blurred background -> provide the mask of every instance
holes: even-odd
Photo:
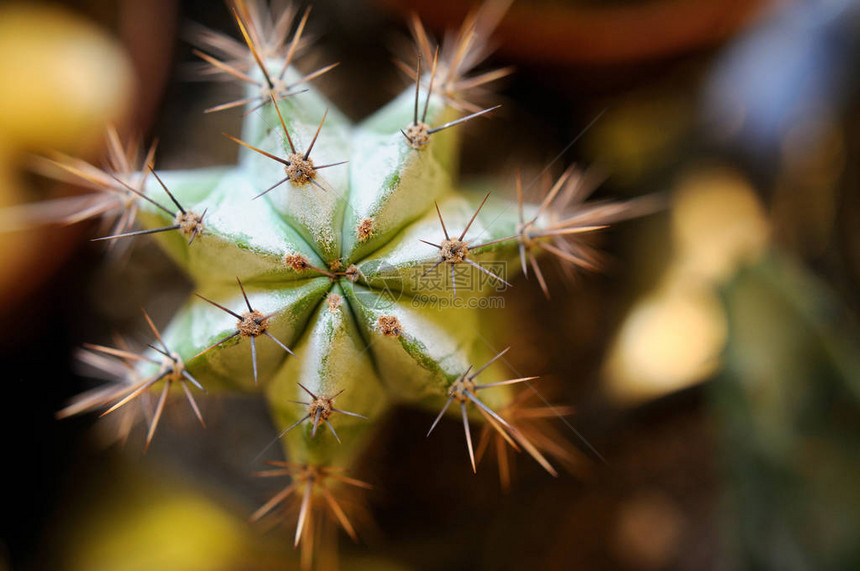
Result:
[[[573,161],[604,176],[597,198],[627,198],[657,192],[671,197],[666,212],[618,225],[603,235],[606,271],[574,277],[546,263],[552,300],[545,300],[535,282],[518,279],[501,313],[490,317],[500,347],[516,332],[511,368],[542,375],[547,395],[576,412],[556,425],[558,439],[579,449],[567,472],[554,480],[531,461],[517,461],[515,483],[505,493],[488,458],[473,477],[464,460],[461,428],[450,422],[431,440],[419,438],[433,418],[412,410],[397,411],[387,422],[383,439],[363,467],[375,484],[358,546],[341,537],[341,565],[356,569],[860,569],[860,352],[857,317],[860,306],[860,3],[848,0],[810,2],[766,0],[521,0],[514,3],[494,35],[495,52],[486,67],[515,66],[516,72],[498,85],[499,115],[464,128],[463,181],[491,180],[501,194],[513,196],[513,172],[521,167],[531,195],[541,195],[544,169],[556,176]],[[95,227],[83,224],[3,233],[0,242],[0,311],[6,489],[0,539],[0,568],[92,570],[284,569],[297,564],[286,530],[263,533],[245,520],[277,485],[250,478],[253,458],[273,432],[264,405],[249,397],[203,401],[210,426],[204,433],[183,415],[170,416],[146,457],[137,431],[127,446],[106,441],[93,416],[57,422],[53,416],[69,398],[94,384],[73,368],[73,353],[82,343],[107,341],[114,330],[146,340],[140,305],[164,325],[192,288],[150,241],[139,240],[130,254],[106,258],[103,248],[88,242]],[[235,93],[235,86],[199,81],[187,37],[192,21],[237,36],[226,6],[210,0],[73,0],[0,3],[0,207],[75,192],[32,173],[32,155],[55,149],[96,163],[102,155],[105,123],[114,120],[125,134],[159,139],[158,169],[189,168],[234,162],[237,148],[217,133],[237,131],[242,113],[201,113]],[[343,63],[316,84],[353,120],[367,116],[405,88],[407,81],[390,61],[408,42],[407,16],[416,11],[436,37],[459,25],[469,6],[458,0],[317,0],[308,26],[317,43],[299,66],[311,70],[315,60]]]

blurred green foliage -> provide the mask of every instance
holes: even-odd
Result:
[[[856,333],[835,296],[796,263],[782,256],[773,255],[739,273],[722,291],[730,325],[724,372],[711,386],[711,394],[724,448],[723,465],[727,471],[731,505],[725,524],[733,547],[731,568],[808,569],[860,569],[860,359]]]

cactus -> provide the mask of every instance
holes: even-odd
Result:
[[[114,245],[150,233],[194,281],[196,292],[161,333],[144,311],[154,341],[143,354],[125,347],[85,346],[81,359],[116,377],[114,382],[76,399],[60,416],[96,410],[110,417],[121,415],[121,435],[142,418],[142,396],[158,395],[145,443],[151,445],[164,409],[178,395],[204,424],[194,393],[258,392],[266,399],[286,459],[260,475],[288,477],[288,485],[250,517],[255,521],[292,501],[298,507],[294,544],[311,545],[325,513],[353,538],[357,535],[340,498],[369,486],[350,472],[372,443],[381,418],[393,405],[417,406],[437,414],[427,434],[447,415],[463,424],[467,461],[474,472],[478,459],[471,429],[483,425],[482,450],[494,436],[504,482],[508,480],[505,445],[528,454],[553,476],[567,449],[543,432],[525,428],[530,415],[517,415],[523,388],[538,377],[506,375],[501,353],[490,353],[479,334],[483,296],[510,287],[516,273],[535,278],[544,294],[550,295],[537,259],[547,254],[574,268],[597,269],[598,257],[580,236],[653,208],[653,202],[585,203],[591,188],[582,172],[569,167],[538,204],[527,203],[518,179],[516,200],[465,190],[456,180],[459,137],[467,122],[496,108],[480,108],[472,97],[509,70],[471,73],[481,59],[490,18],[482,11],[468,19],[458,36],[439,50],[417,20],[412,23],[419,56],[410,71],[414,84],[372,116],[354,125],[313,87],[313,79],[335,67],[330,65],[304,76],[292,65],[302,48],[307,11],[293,28],[295,10],[272,15],[264,5],[236,1],[233,10],[243,43],[208,32],[201,37],[199,55],[208,65],[208,73],[239,80],[246,88],[245,96],[207,111],[246,110],[240,134],[224,133],[239,146],[238,165],[189,171],[155,171],[153,148],[139,164],[136,148],[109,136],[110,164],[103,170],[68,157],[56,157],[46,166],[95,190],[62,205],[64,223],[102,216],[114,221],[112,230],[98,238]]]

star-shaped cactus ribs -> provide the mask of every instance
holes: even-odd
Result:
[[[534,287],[513,277],[544,252],[566,259],[583,250],[578,236],[640,211],[610,202],[594,206],[584,202],[585,194],[570,186],[571,170],[539,205],[517,200],[513,184],[502,183],[492,194],[463,191],[456,182],[455,167],[462,132],[480,128],[479,120],[433,132],[431,141],[416,146],[413,126],[450,124],[462,116],[469,90],[501,74],[464,76],[477,61],[475,34],[489,32],[485,24],[470,23],[456,49],[435,60],[436,49],[424,33],[419,48],[431,69],[414,73],[415,84],[369,118],[354,125],[305,80],[306,92],[287,95],[272,88],[273,77],[294,85],[305,77],[290,64],[307,17],[302,19],[291,41],[264,41],[273,48],[262,55],[261,31],[252,32],[242,9],[234,11],[249,52],[243,65],[227,59],[209,63],[246,85],[243,121],[236,165],[192,171],[159,171],[141,191],[148,198],[139,202],[144,231],[176,227],[177,212],[162,206],[173,203],[181,212],[206,212],[205,226],[191,245],[183,232],[158,232],[153,237],[194,280],[196,293],[166,329],[163,343],[188,358],[187,369],[211,391],[258,391],[265,396],[275,425],[271,434],[291,463],[283,468],[296,482],[263,507],[271,508],[291,494],[302,497],[297,538],[302,538],[319,477],[353,467],[376,438],[383,414],[395,403],[417,406],[438,415],[433,427],[448,413],[463,423],[471,467],[476,468],[471,426],[485,423],[514,449],[524,451],[552,474],[556,472],[545,456],[546,441],[536,443],[501,414],[514,399],[512,387],[535,377],[505,377],[500,354],[488,353],[482,325],[488,305],[468,302],[497,297],[506,287]],[[320,490],[332,516],[353,536],[345,514]],[[531,266],[544,290],[546,280]],[[153,383],[151,377],[128,394]],[[446,272],[426,271],[435,264]],[[487,363],[473,372],[472,363]],[[419,100],[422,84],[427,98]]]

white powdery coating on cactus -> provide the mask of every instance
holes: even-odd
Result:
[[[381,109],[353,130],[353,156],[350,166],[350,207],[345,214],[343,242],[345,258],[352,262],[358,261],[392,237],[407,224],[420,217],[432,204],[433,200],[451,189],[451,176],[448,170],[455,163],[454,154],[457,146],[458,132],[454,129],[439,133],[424,149],[417,151],[409,146],[402,132],[414,119],[414,89],[408,87],[400,96]],[[436,125],[449,119],[449,112],[441,98],[433,96],[428,105],[427,121]],[[367,240],[360,240],[356,230],[360,221],[367,218],[374,219],[375,233]],[[425,91],[422,90],[418,114],[423,114]]]
[[[389,244],[381,250],[373,254],[372,259],[384,260],[386,265],[396,271],[403,270],[421,264],[431,263],[439,259],[439,249],[421,242],[421,239],[438,244],[444,239],[444,233],[435,209],[431,208],[423,217],[406,228],[395,243]],[[471,203],[461,196],[450,193],[438,202],[449,235],[453,238],[459,237],[475,210]],[[488,241],[502,235],[496,236],[495,225],[486,226],[483,212],[473,223],[465,238],[469,242],[473,242],[472,237],[481,237],[476,241]],[[404,283],[404,287],[408,287],[409,291],[416,290],[408,284]]]
[[[252,201],[266,206],[268,202],[288,220],[297,231],[311,241],[317,251],[327,260],[339,257],[341,222],[348,192],[347,165],[341,165],[320,171],[314,179],[323,189],[310,182],[299,185],[287,181],[265,195]],[[272,159],[256,154],[248,159],[246,170],[249,178],[255,187],[253,196],[257,195],[286,176],[283,165]],[[315,164],[321,165],[346,160],[349,150],[346,145],[332,145],[323,140],[323,136],[330,134],[324,129],[313,150],[311,157]],[[286,156],[281,141],[284,135],[273,130],[261,145],[262,149],[278,156]],[[293,139],[298,148],[303,148],[310,143],[314,133],[305,126],[294,129]]]
[[[237,336],[196,359],[192,359],[198,352],[236,331],[238,319],[194,296],[178,313],[164,334],[165,340],[171,348],[179,353],[193,371],[205,371],[207,389],[216,390],[219,384],[247,390],[254,390],[249,339]],[[269,332],[290,347],[302,332],[314,306],[313,300],[331,286],[328,278],[318,278],[277,290],[261,289],[249,284],[244,285],[253,308],[265,314],[278,312],[269,319]],[[287,353],[268,338],[258,336],[256,344],[261,383],[266,384],[272,371],[288,357]],[[234,277],[233,282],[202,290],[201,294],[241,315],[248,310]]]
[[[477,328],[477,315],[474,310],[440,311],[438,307],[428,304],[421,308],[408,307],[407,303],[395,303],[376,315],[394,315],[401,323],[403,342],[410,345],[411,350],[421,353],[434,362],[448,375],[456,375],[468,368],[469,362],[466,356],[475,337],[474,333]],[[397,375],[411,377],[413,388],[418,393],[411,398],[440,394],[444,385],[440,383],[442,379],[434,372],[416,368],[414,358],[406,353],[398,340],[392,340],[391,343],[379,343],[378,347],[374,346],[380,353],[389,352],[388,358],[395,360],[413,360],[406,369],[400,366],[384,369],[391,371],[412,370],[412,375]],[[450,326],[455,323],[457,326],[453,332]],[[405,384],[401,378],[400,383]]]
[[[163,171],[159,175],[183,208],[203,216],[203,231],[189,247],[187,238],[177,233],[165,233],[157,237],[171,253],[183,263],[191,274],[204,280],[215,279],[233,283],[237,275],[250,279],[278,274],[285,279],[294,279],[295,275],[284,275],[281,260],[286,245],[308,257],[312,265],[322,263],[311,247],[270,206],[259,200],[253,200],[254,190],[245,171],[226,171],[218,169],[211,172],[220,176],[214,180],[191,171]],[[141,201],[141,219],[150,227],[164,226],[173,223],[165,213],[146,201]],[[176,207],[152,176],[145,190],[152,199],[170,209]]]
[[[319,304],[304,335],[295,348],[297,358],[288,360],[275,376],[267,390],[267,396],[279,429],[284,430],[307,414],[307,408],[288,401],[309,401],[309,395],[297,384],[299,383],[318,396],[332,396],[343,390],[333,403],[337,408],[366,416],[368,420],[336,414],[332,417],[331,422],[342,438],[342,444],[336,443],[328,433],[327,427],[314,437],[309,436],[309,424],[294,431],[304,433],[304,438],[297,434],[287,434],[282,441],[284,446],[300,456],[307,453],[325,455],[325,461],[341,465],[341,460],[347,461],[361,452],[360,441],[370,436],[368,429],[389,404],[389,399],[383,390],[371,363],[370,356],[356,327],[343,291],[337,284],[331,287],[329,296],[339,296],[343,303],[333,310],[329,304],[324,302]],[[307,447],[308,437],[315,443],[313,447]]]
[[[357,242],[357,224],[361,219],[373,218],[375,235],[384,239],[403,228],[406,224],[419,217],[432,205],[434,199],[451,188],[450,178],[432,154],[428,153],[422,155],[405,145],[402,134],[382,135],[375,133],[362,132],[355,135],[354,142],[354,156],[350,166],[351,183],[350,208],[346,215],[344,237],[346,257],[350,259]]]
[[[438,408],[438,397],[445,394],[447,384],[484,356],[489,358],[487,345],[478,333],[482,309],[468,307],[442,309],[436,304],[402,298],[396,301],[379,296],[367,288],[356,285],[351,299],[359,324],[371,339],[370,346],[388,392],[400,400],[428,405],[429,409]],[[378,324],[381,316],[393,316],[400,322],[401,332],[398,337],[386,337]],[[482,373],[483,382],[502,380],[497,369]],[[507,395],[504,390],[489,397],[494,406],[503,403]]]
[[[314,248],[318,254],[328,262],[340,257],[340,238],[344,212],[349,192],[348,164],[318,170],[314,179],[323,189],[310,182],[299,185],[287,181],[254,202],[271,203]],[[302,154],[306,152],[327,110],[327,117],[309,157],[315,167],[350,160],[350,124],[331,103],[314,90],[285,98],[279,102],[279,107],[296,151]],[[268,103],[247,118],[243,127],[243,138],[246,142],[285,160],[292,152],[273,105]],[[240,153],[240,160],[255,188],[256,196],[287,176],[282,163],[244,148]],[[298,80],[301,76],[291,68],[287,75],[288,82]]]
[[[278,256],[283,252],[285,242],[295,243],[285,232],[290,230],[286,226],[265,202],[251,199],[258,193],[248,182],[250,177],[244,176],[226,180],[218,189],[221,200],[219,206],[213,212],[211,222],[225,233],[234,237],[256,251]],[[306,255],[310,253],[304,247],[300,252]],[[299,247],[305,246],[303,241],[295,245]]]

